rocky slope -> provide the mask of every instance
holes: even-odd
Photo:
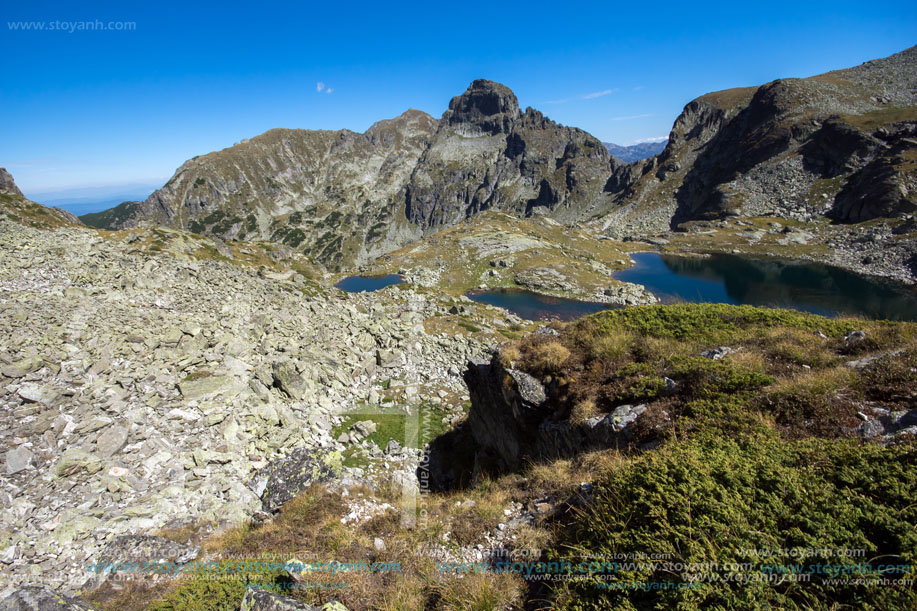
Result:
[[[108,228],[132,227],[141,224],[159,224],[237,240],[270,240],[306,252],[331,267],[368,257],[385,249],[388,242],[400,243],[418,233],[406,223],[402,202],[403,186],[434,133],[437,122],[423,112],[410,110],[393,120],[376,122],[366,133],[275,129],[230,148],[187,161],[166,184],[143,202],[127,202],[109,211],[83,217],[88,224]]]
[[[25,198],[14,182],[13,177],[4,169],[0,168],[0,214],[4,215],[11,220],[42,228],[80,224],[79,219],[69,212],[53,207],[46,207]]]
[[[45,214],[57,222],[39,227],[7,211],[0,216],[0,431],[5,443],[0,483],[0,568],[7,584],[42,583],[72,593],[89,580],[84,562],[100,559],[120,535],[149,535],[166,526],[239,523],[270,510],[316,478],[333,475],[358,482],[370,476],[367,467],[341,465],[341,453],[382,454],[358,434],[331,437],[346,411],[368,412],[383,402],[410,414],[424,405],[429,415],[449,421],[461,412],[465,394],[459,371],[467,358],[483,352],[484,345],[466,335],[427,331],[430,321],[446,319],[454,299],[426,295],[406,286],[369,294],[344,294],[307,278],[314,272],[299,254],[245,243],[232,245],[168,228],[101,232]],[[408,461],[404,473],[412,473],[418,456],[406,451],[399,460]],[[388,478],[397,466],[381,473]]]
[[[484,209],[508,210],[521,215],[544,213],[568,220],[578,218],[601,194],[610,166],[609,155],[601,143],[582,131],[557,125],[532,108],[522,112],[512,91],[496,83],[480,79],[452,101],[440,121],[413,109],[394,119],[377,123],[363,134],[346,131],[273,130],[225,150],[188,160],[164,187],[142,202],[127,202],[111,210],[82,217],[87,224],[112,229],[156,223],[230,239],[265,240],[282,243],[306,253],[330,268],[362,262],[432,231],[450,226]]]

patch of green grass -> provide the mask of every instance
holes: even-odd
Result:
[[[476,333],[481,331],[480,328],[468,322],[464,321],[459,321],[457,324],[464,329],[472,333]]]
[[[890,107],[881,109],[858,115],[845,115],[841,118],[846,122],[860,129],[867,130],[873,130],[896,123],[908,121],[917,121],[917,106],[911,106],[907,107]]]
[[[402,409],[393,408],[364,409],[343,414],[343,422],[332,429],[332,436],[336,438],[342,433],[349,432],[354,424],[361,421],[372,421],[376,426],[376,430],[365,438],[384,450],[390,440],[395,440],[404,447],[421,448],[433,438],[447,430],[449,426],[441,422],[445,412],[436,406],[428,403],[422,403],[412,409],[419,410],[419,413],[406,414]]]
[[[914,324],[824,317],[788,310],[709,304],[680,304],[665,306],[644,306],[603,312],[562,327],[556,339],[533,335],[502,348],[501,359],[505,366],[521,369],[545,381],[549,401],[560,415],[570,415],[577,405],[590,404],[606,414],[621,404],[648,403],[651,427],[642,427],[632,441],[636,444],[662,439],[680,432],[693,434],[721,424],[712,414],[722,414],[723,431],[731,435],[751,431],[766,419],[789,439],[817,436],[831,438],[853,435],[861,423],[856,413],[871,408],[864,401],[889,410],[906,409],[917,395],[917,351]],[[853,370],[845,365],[847,361],[872,355],[870,365]],[[707,358],[701,354],[720,346],[730,348],[721,359]],[[864,330],[865,338],[852,343],[843,339],[851,330]],[[728,407],[727,414],[714,406],[720,401]]]

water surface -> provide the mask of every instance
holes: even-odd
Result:
[[[614,274],[616,279],[643,285],[664,303],[683,302],[708,302],[791,308],[829,316],[841,314],[862,316],[874,319],[917,320],[917,293],[911,288],[901,284],[861,275],[836,267],[815,263],[721,254],[704,257],[636,253],[632,255],[636,263],[634,267]]]
[[[389,286],[402,283],[403,280],[399,274],[390,274],[381,276],[352,276],[345,278],[336,284],[335,287],[345,291],[353,293],[364,292],[373,292]]]
[[[610,308],[617,307],[611,304],[595,303],[545,295],[521,289],[511,288],[496,288],[487,290],[473,291],[466,294],[470,299],[477,302],[493,305],[508,310],[521,318],[529,320],[572,320]]]

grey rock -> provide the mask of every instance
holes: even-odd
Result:
[[[352,432],[358,436],[358,438],[364,438],[370,435],[376,431],[377,426],[375,422],[370,420],[369,420],[355,422],[351,427]]]
[[[260,589],[250,587],[247,591],[239,607],[239,611],[319,611],[325,608],[306,604],[294,598]]]
[[[844,338],[845,343],[849,349],[860,344],[866,340],[867,336],[866,332],[862,330],[856,330],[847,334]]]
[[[12,363],[0,366],[0,372],[3,376],[11,378],[20,378],[41,368],[43,364],[43,360],[38,356],[26,358]]]
[[[207,372],[201,372],[200,374],[194,375],[179,383],[179,390],[186,399],[193,400],[211,397],[234,389],[236,385],[233,376],[227,375],[218,375]]]
[[[307,386],[305,380],[298,372],[294,363],[288,360],[275,362],[272,368],[273,380],[273,385],[295,400],[299,400],[303,398]]]
[[[81,587],[88,592],[97,589],[113,574],[120,571],[130,571],[132,566],[143,566],[147,563],[182,565],[186,564],[197,558],[201,547],[176,542],[158,536],[140,535],[124,535],[114,537],[92,561],[88,578]]]
[[[14,474],[23,471],[32,467],[34,462],[34,457],[28,448],[20,446],[6,453],[6,470],[7,474]]]
[[[102,462],[96,455],[79,448],[67,448],[61,455],[54,467],[54,474],[58,477],[66,477],[71,476],[83,471],[91,475],[98,472],[102,469]]]
[[[267,485],[261,496],[263,510],[270,513],[277,511],[281,505],[288,501],[313,484],[328,480],[341,474],[342,460],[340,453],[320,449],[304,448],[296,448],[289,457],[275,461],[266,466],[259,475],[267,478]]]
[[[726,346],[721,346],[714,349],[703,351],[700,355],[704,357],[713,360],[717,360],[731,353],[737,349]]]
[[[24,586],[18,588],[0,602],[0,611],[87,611],[95,608],[89,603],[81,599],[60,594],[45,586]]]
[[[96,442],[97,450],[100,456],[104,458],[108,458],[117,453],[124,447],[128,439],[128,429],[120,425],[109,426],[104,432],[103,430]]]

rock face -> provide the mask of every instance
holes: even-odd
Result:
[[[362,135],[348,130],[326,131],[275,129],[224,150],[191,159],[180,167],[169,182],[143,202],[127,202],[109,211],[81,217],[87,224],[108,228],[119,228],[151,223],[187,229],[228,239],[270,240],[310,254],[329,267],[367,259],[416,235],[403,218],[403,187],[435,131],[436,121],[424,112],[410,110],[395,119],[377,122]]]
[[[13,178],[5,168],[0,168],[0,193],[22,196],[22,193],[16,185]]]
[[[452,225],[483,209],[500,209],[519,214],[545,213],[567,221],[578,218],[597,204],[610,169],[610,158],[603,144],[583,131],[558,125],[531,108],[521,113],[515,95],[503,85],[479,79],[452,102],[440,121],[413,109],[394,119],[375,123],[364,135],[348,131],[273,130],[224,150],[195,158],[182,165],[168,183],[143,202],[127,202],[111,210],[82,217],[84,222],[98,227],[119,228],[156,223],[226,238],[279,242],[312,256],[331,268],[365,261],[438,229]]]
[[[12,176],[4,168],[0,168],[0,215],[5,215],[14,220],[27,221],[34,227],[57,227],[80,223],[76,216],[58,208],[44,206],[26,199],[15,183]]]
[[[465,93],[453,99],[439,126],[431,146],[425,151],[406,191],[406,216],[410,221],[426,229],[450,226],[482,210],[497,209],[521,215],[546,214],[564,220],[573,220],[598,204],[610,163],[607,151],[599,141],[583,131],[558,125],[530,107],[521,113],[515,95],[505,86],[486,80],[473,81]]]
[[[605,188],[612,194],[614,208],[603,222],[613,233],[634,235],[650,230],[674,228],[686,222],[736,216],[770,215],[807,220],[824,213],[841,222],[858,222],[880,217],[892,217],[917,210],[917,167],[913,161],[917,145],[917,46],[890,57],[805,79],[782,79],[761,86],[710,93],[689,103],[674,124],[666,149],[657,157],[615,169]]]
[[[568,456],[599,448],[625,448],[632,438],[632,426],[646,410],[646,405],[620,405],[611,413],[591,418],[582,423],[575,423],[556,414],[547,390],[542,383],[525,372],[504,367],[498,352],[489,359],[470,359],[464,375],[472,403],[467,422],[468,430],[475,446],[474,470],[500,471],[517,468],[524,459],[554,458]],[[444,487],[442,480],[455,477],[447,472],[447,456],[429,456],[434,487]],[[455,450],[447,444],[439,446],[443,450]]]

